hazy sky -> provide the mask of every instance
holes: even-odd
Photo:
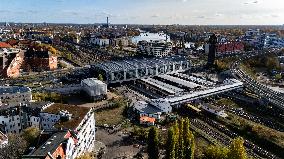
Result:
[[[146,24],[284,24],[284,0],[0,0],[0,21],[27,22],[44,22],[67,23],[98,23],[105,22],[106,17],[109,16],[111,23]]]

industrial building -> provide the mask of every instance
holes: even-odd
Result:
[[[152,78],[142,79],[136,81],[134,86],[140,89],[153,93],[160,98],[153,98],[147,102],[139,101],[134,104],[134,109],[137,110],[140,115],[146,114],[147,116],[154,117],[158,114],[164,113],[168,113],[172,112],[173,107],[178,107],[182,104],[198,99],[207,97],[234,90],[242,89],[243,83],[237,80],[233,79],[227,79],[221,83],[211,80],[200,77],[185,74],[181,73],[176,73],[172,74],[168,74],[156,76]]]
[[[120,83],[128,81],[132,81],[138,79],[146,78],[164,74],[171,73],[179,72],[187,70],[190,68],[190,62],[185,58],[187,57],[179,56],[170,56],[172,57],[158,58],[149,58],[137,59],[117,61],[111,61],[98,64],[92,66],[93,70],[98,74],[102,74],[104,78],[108,84],[115,83]]]
[[[100,99],[105,99],[107,96],[107,84],[95,78],[89,78],[81,81],[81,86],[83,91],[86,92],[91,99],[93,101],[102,100]]]

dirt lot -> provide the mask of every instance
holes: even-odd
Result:
[[[103,156],[102,158],[105,159],[116,159],[120,158],[127,159],[133,159],[136,154],[144,149],[144,147],[137,143],[136,143],[128,136],[129,135],[121,132],[123,131],[120,131],[116,133],[110,134],[107,130],[100,128],[99,127],[96,133],[96,140],[101,142],[105,144],[106,146],[106,152]],[[144,153],[141,153],[145,156],[148,156]],[[146,159],[147,159],[147,157],[143,157]]]

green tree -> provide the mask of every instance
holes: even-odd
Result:
[[[30,127],[28,128],[23,130],[23,132],[21,134],[22,137],[26,140],[29,145],[34,145],[36,141],[36,140],[38,137],[40,133],[40,130],[38,128],[34,127]]]
[[[178,122],[176,121],[174,125],[174,126],[171,127],[168,132],[167,147],[167,151],[166,158],[171,159],[171,158],[182,159],[192,159],[194,156],[194,151],[195,147],[194,136],[192,132],[190,130],[190,123],[188,118],[184,119],[183,119]]]
[[[231,144],[229,150],[230,148],[229,157],[232,159],[247,159],[247,156],[245,148],[243,144],[244,144],[244,140],[240,137],[239,137],[235,139],[234,139]]]
[[[215,146],[211,146],[213,145],[209,146],[206,150],[204,154],[204,158],[207,159],[229,159],[228,155],[229,151],[229,149],[225,147]]]
[[[104,80],[102,74],[99,74],[98,76],[98,80],[103,81]]]
[[[183,129],[184,125],[184,121],[185,120],[181,119],[178,124],[179,130],[178,143],[179,141],[178,146],[178,154],[177,158],[182,158],[180,159],[184,158],[184,148],[185,150],[184,143],[184,127]]]
[[[158,149],[159,144],[158,135],[158,131],[156,127],[151,127],[148,134],[148,147],[147,147],[149,159],[158,159],[159,157],[159,147]]]
[[[119,45],[119,50],[123,50],[123,47],[122,40],[119,40],[118,47]]]
[[[184,122],[184,127],[183,125],[184,130],[183,134],[184,142],[184,158],[189,159],[193,159],[194,157],[195,144],[194,140],[194,136],[192,132],[190,130],[190,122],[188,118],[186,118]]]
[[[173,159],[177,158],[175,156],[175,149],[177,144],[177,140],[175,134],[174,128],[172,127],[171,127],[168,132],[167,144],[166,153],[166,159]]]
[[[17,134],[8,134],[8,141],[9,139],[8,145],[2,148],[0,148],[0,159],[20,159],[23,154],[25,151],[27,147],[27,143],[25,139],[21,136]]]
[[[275,77],[276,80],[278,80],[282,79],[282,75],[280,74],[276,74]]]

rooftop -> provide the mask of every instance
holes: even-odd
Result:
[[[144,117],[140,117],[140,121],[147,122],[155,122],[156,119],[151,117],[143,116]]]
[[[0,144],[3,142],[8,140],[8,137],[0,131]]]
[[[0,42],[0,48],[11,48],[13,47],[9,44],[4,42]]]
[[[0,95],[8,94],[23,93],[31,91],[30,88],[26,87],[14,86],[0,86]]]
[[[96,85],[96,84],[103,85],[104,83],[96,78],[87,78],[89,79],[84,79],[83,82],[90,87],[92,87]]]
[[[182,56],[170,56],[172,57],[154,58],[150,58],[136,59],[117,61],[112,61],[101,63],[93,66],[96,67],[97,67],[105,71],[115,71],[132,70],[138,68],[152,68],[156,66],[161,66],[165,64],[171,64],[182,61],[187,62],[187,61],[186,57]]]
[[[55,127],[60,128],[69,129],[73,130],[77,128],[87,113],[89,112],[90,108],[74,106],[75,105],[54,104],[51,106],[50,106],[41,112],[43,112],[51,114],[59,114],[59,112],[63,110],[67,110],[71,115],[72,113],[72,117],[70,120],[66,121],[61,121],[56,124]]]
[[[54,134],[43,144],[37,149],[29,154],[23,157],[24,158],[34,158],[36,157],[41,158],[47,156],[50,151],[51,154],[55,152],[58,147],[66,140],[68,139],[67,134],[68,136],[68,131],[61,131],[63,132],[58,132]]]
[[[135,104],[134,108],[141,113],[152,114],[154,114],[162,112],[161,110],[151,105],[144,101],[139,101]]]

